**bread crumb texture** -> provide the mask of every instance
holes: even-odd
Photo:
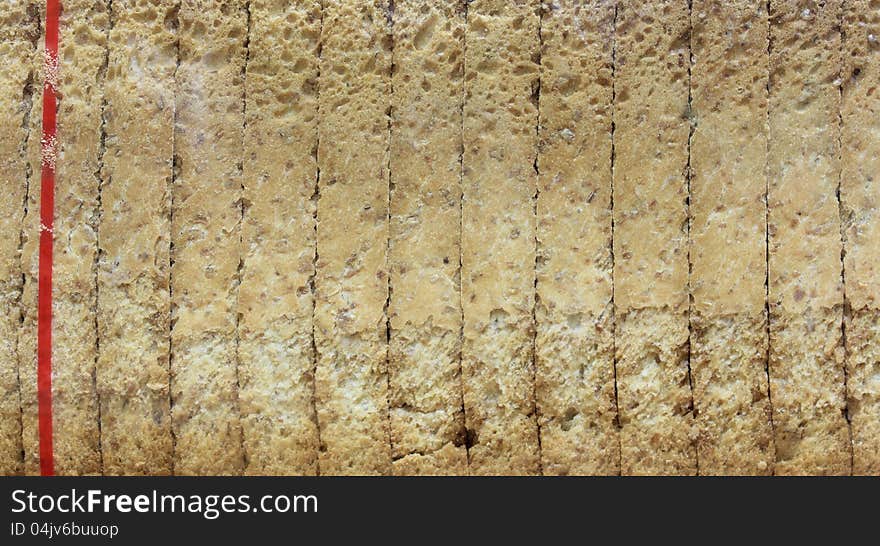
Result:
[[[57,68],[47,71],[44,55],[45,4],[34,0],[4,0],[0,22],[0,342],[0,475],[39,474],[37,355],[42,99],[43,80],[57,80],[59,97],[55,195],[52,378],[55,470],[67,475],[880,475],[880,29],[880,4],[875,0],[184,0],[65,0]]]

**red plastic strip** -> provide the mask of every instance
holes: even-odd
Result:
[[[43,476],[54,476],[52,391],[52,287],[55,172],[58,146],[57,135],[57,101],[59,22],[61,9],[60,0],[47,0],[45,44],[42,133],[41,140],[41,183],[38,298],[37,392],[38,398],[40,471]]]

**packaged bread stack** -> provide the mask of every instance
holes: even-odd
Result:
[[[58,62],[44,56],[46,2],[9,0],[0,15],[0,171],[5,197],[0,206],[0,474],[37,474],[49,453],[57,474],[297,475],[874,474],[880,471],[878,278],[878,47],[880,7],[868,0],[693,0],[296,0],[66,0],[62,5]],[[43,174],[48,163],[55,167],[53,261],[40,258]],[[58,136],[49,142],[43,124],[43,82],[58,88]],[[51,272],[51,325],[37,310]],[[36,347],[50,341],[50,362]],[[51,388],[37,374],[51,371]]]

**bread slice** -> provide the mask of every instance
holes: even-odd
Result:
[[[766,307],[766,239],[768,18],[765,1],[694,0],[691,17],[692,31],[691,105],[694,129],[691,141],[690,217],[691,309],[691,369],[699,434],[698,447],[700,474],[771,474],[775,455],[771,425],[766,366],[768,346]]]
[[[613,210],[614,222],[614,297],[617,314],[616,349],[618,400],[620,414],[622,474],[692,474],[696,472],[692,402],[688,373],[688,333],[687,178],[689,124],[688,95],[689,31],[687,1],[681,0],[644,3],[624,0],[618,4],[615,59],[614,144],[615,148]]]
[[[539,73],[539,27],[538,2],[511,3],[486,1],[469,4],[466,44],[464,122],[462,253],[462,302],[464,319],[462,364],[465,384],[464,395],[470,450],[470,472],[476,474],[537,474],[541,469],[534,392],[534,326],[536,234],[534,210],[537,178],[534,166],[537,154],[537,108]]]
[[[844,387],[843,304],[840,219],[836,194],[840,175],[839,121],[840,95],[837,79],[840,71],[840,1],[828,2],[820,6],[792,0],[770,2],[771,32],[769,130],[769,232],[770,382],[777,458],[776,474],[849,474],[851,444],[845,413]]]
[[[391,139],[391,233],[389,261],[391,265],[389,389],[391,435],[394,474],[466,474],[467,460],[460,366],[460,335],[462,323],[460,297],[461,173],[462,117],[465,10],[462,1],[397,0],[393,12],[394,64]]]
[[[37,308],[40,216],[40,204],[42,101],[44,74],[44,36],[40,35],[36,41],[30,67],[32,78],[33,95],[27,120],[29,134],[35,137],[27,139],[25,154],[26,167],[25,174],[28,178],[24,216],[19,230],[21,241],[20,255],[22,282],[20,301],[21,323],[18,329],[16,341],[21,407],[20,415],[23,459],[22,472],[28,475],[40,474],[37,387]],[[42,33],[44,15],[38,15],[38,30]]]
[[[22,424],[17,340],[21,319],[21,300],[22,292],[21,233],[26,204],[28,186],[36,181],[27,166],[26,149],[31,135],[29,118],[34,97],[35,44],[39,34],[37,7],[28,0],[16,0],[5,5],[0,16],[0,55],[5,61],[0,68],[0,180],[5,194],[0,201],[0,308],[7,310],[0,319],[0,475],[13,475],[23,472],[22,447]]]
[[[103,1],[69,0],[61,16],[59,62],[64,68],[58,75],[58,90],[61,98],[58,114],[58,156],[65,159],[57,163],[55,197],[53,297],[53,350],[52,354],[54,458],[56,474],[97,474],[102,471],[99,430],[99,410],[94,379],[97,351],[96,307],[97,225],[99,214],[99,174],[102,157],[102,110],[107,39],[110,20],[108,3]],[[25,287],[21,305],[26,312],[19,339],[25,466],[27,474],[40,473],[36,361],[38,254],[40,223],[40,137],[28,140],[28,156],[33,182],[29,186],[22,255],[25,272]],[[41,100],[34,100],[30,120],[32,135],[40,135],[42,123]],[[44,60],[41,46],[35,58],[35,89],[42,89]]]
[[[618,474],[620,456],[615,404],[611,240],[611,128],[614,3],[607,0],[592,0],[585,3],[564,0],[543,11],[541,26],[540,152],[538,158],[537,233],[538,238],[536,371],[543,474],[559,475],[584,474]]]
[[[320,171],[318,210],[315,339],[317,349],[316,398],[322,445],[319,462],[321,474],[388,474],[392,471],[388,420],[387,333],[388,266],[387,249],[389,234],[389,113],[391,89],[391,51],[389,2],[381,0],[330,0],[324,2],[319,94],[319,140],[318,159]]]
[[[842,97],[841,170],[840,193],[845,241],[845,293],[851,312],[847,317],[846,334],[848,409],[852,425],[853,457],[853,472],[857,474],[880,474],[880,338],[880,218],[877,211],[880,193],[880,97],[876,92],[880,79],[880,6],[868,0],[853,0],[844,4],[842,35],[843,42]]]
[[[245,473],[259,475],[316,474],[319,440],[313,400],[315,356],[312,343],[313,281],[315,270],[315,196],[317,188],[318,58],[321,21],[320,2],[285,3],[263,0],[250,1],[250,33],[246,83],[245,155],[243,179],[242,274],[239,298],[239,346],[242,420],[247,463]]]
[[[179,11],[179,64],[176,75],[176,121],[174,146],[176,173],[172,189],[172,330],[171,335],[172,409],[175,443],[174,468],[176,474],[240,474],[244,463],[238,397],[236,339],[241,207],[245,43],[248,23],[244,0],[184,0]]]
[[[98,236],[100,250],[98,264],[98,334],[100,342],[96,377],[101,410],[102,454],[105,474],[170,474],[172,469],[172,447],[169,382],[170,274],[170,191],[174,121],[174,76],[177,61],[176,38],[167,21],[175,16],[176,1],[164,0],[152,5],[117,1],[112,4],[113,27],[109,38],[109,60],[105,85],[105,149],[102,173],[101,212]]]

